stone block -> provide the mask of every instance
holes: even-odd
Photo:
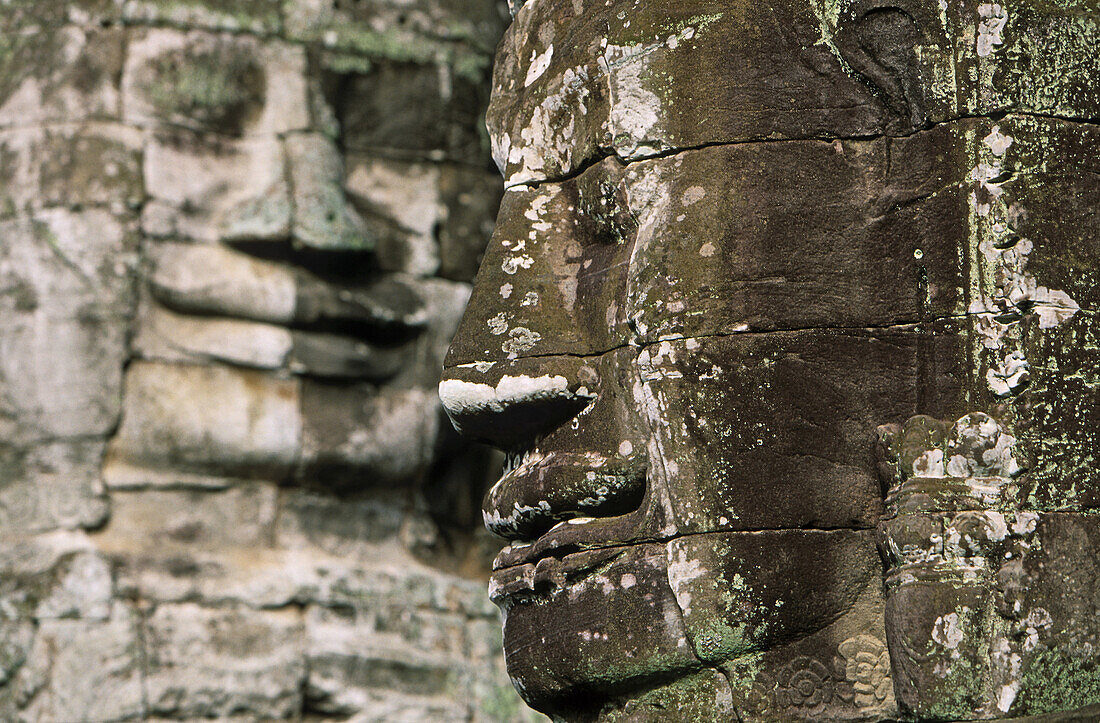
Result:
[[[293,197],[294,216],[292,233],[294,242],[308,248],[343,251],[367,251],[375,247],[376,236],[348,200],[344,189],[345,170],[341,155],[333,140],[321,134],[294,134],[285,139]]]
[[[293,343],[291,332],[284,327],[242,320],[182,315],[166,309],[150,299],[145,297],[140,305],[134,347],[142,358],[184,364],[199,364],[217,362],[254,369],[273,370],[284,368],[290,355]]]
[[[379,546],[397,539],[406,518],[407,491],[395,489],[391,495],[373,495],[368,499],[345,500],[328,495],[304,490],[287,490],[280,498],[276,537],[278,545],[287,549],[302,550],[319,549],[330,555],[350,561],[369,562],[379,554]]]
[[[117,119],[120,111],[120,95],[117,81],[123,62],[124,33],[119,27],[97,27],[83,28],[73,25],[61,25],[55,13],[63,8],[35,3],[31,9],[23,8],[6,18],[5,33],[10,39],[0,62],[0,126],[26,127],[91,119]]]
[[[0,303],[4,330],[0,338],[0,429],[8,442],[23,446],[35,441],[63,437],[103,435],[115,425],[118,415],[122,366],[126,356],[125,326],[131,300],[129,276],[135,262],[132,240],[121,220],[104,210],[73,211],[52,209],[38,212],[32,218],[18,217],[0,222],[0,281],[10,291]]]
[[[66,619],[105,620],[112,616],[114,591],[112,574],[107,561],[92,545],[88,537],[79,533],[58,531],[38,535],[10,536],[5,538],[5,553],[0,559],[0,571],[5,581],[0,588],[0,616],[10,620],[53,620]]]
[[[435,645],[374,629],[367,618],[351,617],[315,607],[307,612],[306,622],[311,696],[331,712],[370,712],[370,695],[397,693],[409,696],[439,697],[449,693],[461,664],[461,658],[448,656]],[[462,627],[459,619],[450,633],[462,639]]]
[[[20,720],[85,721],[122,721],[139,719],[145,714],[142,686],[142,655],[137,616],[118,604],[108,620],[63,619],[41,621],[36,632],[33,647],[13,683],[19,693]]]
[[[106,479],[111,484],[109,466],[116,462],[163,469],[232,475],[266,476],[270,479],[283,479],[296,461],[301,448],[302,430],[297,382],[258,372],[227,367],[136,362],[127,369],[123,422],[109,446]]]
[[[258,605],[285,605],[312,574],[308,557],[279,556],[272,549],[277,510],[275,486],[267,484],[243,483],[226,490],[170,490],[115,491],[112,495],[112,522],[94,535],[95,542],[116,568],[120,591],[158,603],[200,599],[209,602],[246,602]]]
[[[440,169],[436,164],[397,162],[358,154],[348,159],[346,186],[348,195],[378,238],[376,251],[382,269],[429,277],[439,269],[440,253],[437,235],[446,213],[440,194]]]
[[[297,317],[298,282],[292,269],[218,245],[155,242],[147,244],[146,251],[150,261],[149,288],[154,298],[171,309],[200,316],[232,317],[285,325]]]
[[[364,54],[369,57],[388,57],[407,58],[414,53],[423,53],[427,39],[468,45],[485,55],[491,52],[504,27],[504,18],[494,3],[485,3],[474,0],[448,0],[441,2],[426,0],[376,0],[372,2],[348,5],[337,0],[284,0],[288,34],[292,37],[323,42],[327,46]]]
[[[109,506],[98,471],[103,456],[105,443],[96,441],[64,441],[40,444],[24,448],[0,445],[0,527],[8,534],[41,532],[59,528],[95,528],[107,520]]]
[[[196,136],[189,131],[159,132],[145,146],[143,174],[145,186],[150,197],[143,210],[142,229],[149,236],[193,239],[201,241],[284,240],[290,232],[291,208],[282,143],[276,138],[219,139],[212,136]]]
[[[474,165],[483,162],[485,141],[477,128],[487,100],[482,78],[487,66],[484,56],[474,56],[477,60],[468,66],[474,72],[462,73],[444,59],[436,59],[438,48],[429,46],[421,57],[389,59],[384,57],[372,62],[366,72],[345,73],[338,96],[330,96],[330,104],[341,129],[342,138],[348,151],[373,151],[417,159],[450,160]],[[400,48],[399,53],[410,51],[419,56],[417,45]],[[449,57],[452,48],[446,47],[443,52]]]
[[[280,9],[281,0],[121,0],[121,16],[130,24],[168,25],[177,27],[198,28],[263,35],[279,33],[282,29]]]
[[[147,656],[145,682],[150,713],[173,718],[219,718],[234,715],[271,720],[292,718],[302,709],[301,691],[307,670],[301,617],[295,610],[258,610],[247,608],[207,608],[192,604],[160,605],[144,623],[144,641]]]
[[[535,708],[550,708],[567,717],[582,715],[599,692],[605,695],[657,670],[672,676],[696,669],[699,663],[693,651],[677,599],[669,585],[664,544],[645,544],[584,551],[497,571],[490,584],[490,596],[504,606],[504,645],[511,677],[523,680],[522,697]]]
[[[181,126],[198,131],[231,136],[265,136],[304,130],[310,125],[305,53],[302,47],[242,34],[216,34],[197,31],[186,32],[169,29],[153,29],[136,33],[129,44],[122,85],[126,122],[143,127]]]
[[[119,214],[138,206],[143,200],[140,153],[142,143],[139,134],[131,128],[113,123],[84,123],[13,129],[0,132],[0,171],[9,182],[0,194],[0,208],[5,216],[15,213],[30,214],[44,207],[104,206]]]

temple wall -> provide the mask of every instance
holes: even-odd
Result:
[[[501,189],[482,126],[491,56],[508,14],[490,0],[84,0],[66,3],[15,1],[0,8],[0,369],[0,719],[36,721],[196,720],[516,721],[528,715],[503,670],[498,614],[484,594],[489,548],[477,507],[494,459],[457,441],[439,412],[434,384],[492,226]]]

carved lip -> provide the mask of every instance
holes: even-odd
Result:
[[[486,526],[494,533],[515,541],[509,548],[509,559],[526,560],[525,544],[530,542],[536,554],[546,552],[555,539],[563,536],[580,544],[587,540],[607,540],[597,523],[606,524],[609,520],[637,511],[641,505],[647,486],[646,478],[647,456],[632,449],[616,454],[567,451],[528,451],[512,458],[503,476],[487,493],[484,505]],[[571,534],[562,531],[583,527],[585,531]]]
[[[579,517],[558,523],[546,533],[533,542],[516,541],[502,549],[493,561],[493,571],[530,563],[535,563],[547,557],[561,557],[572,552],[608,546],[595,543],[600,537],[598,529],[589,526],[598,526],[602,522],[606,523],[607,519]]]
[[[490,600],[503,607],[538,598],[590,574],[614,560],[635,545],[662,539],[654,530],[650,507],[643,503],[639,508],[627,514],[603,518],[576,518],[559,523],[533,542],[515,542],[501,550],[494,561],[489,586]]]
[[[491,575],[488,590],[490,600],[495,604],[504,608],[543,597],[585,577],[621,556],[631,544],[613,545],[563,554],[560,558],[551,556],[539,559],[535,562],[527,562],[498,569]]]

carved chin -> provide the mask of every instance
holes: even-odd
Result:
[[[691,651],[676,601],[668,582],[665,545],[649,544],[618,548],[592,570],[548,572],[527,596],[510,596],[500,604],[505,608],[504,641],[508,672],[526,700],[535,708],[555,710],[598,710],[602,702],[619,692],[641,686],[646,679],[675,673],[699,665]]]

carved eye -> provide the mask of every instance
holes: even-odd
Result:
[[[911,131],[924,126],[927,122],[926,95],[922,80],[921,65],[915,47],[929,42],[926,36],[931,21],[925,18],[926,10],[919,2],[907,2],[891,5],[874,2],[858,2],[842,15],[835,37],[837,46],[850,68],[882,102],[893,117],[889,130]]]
[[[262,109],[264,103],[265,73],[249,49],[228,44],[217,44],[210,47],[180,49],[167,52],[149,60],[143,69],[142,89],[147,100],[164,117],[190,125],[195,124],[235,136],[240,136]]]

